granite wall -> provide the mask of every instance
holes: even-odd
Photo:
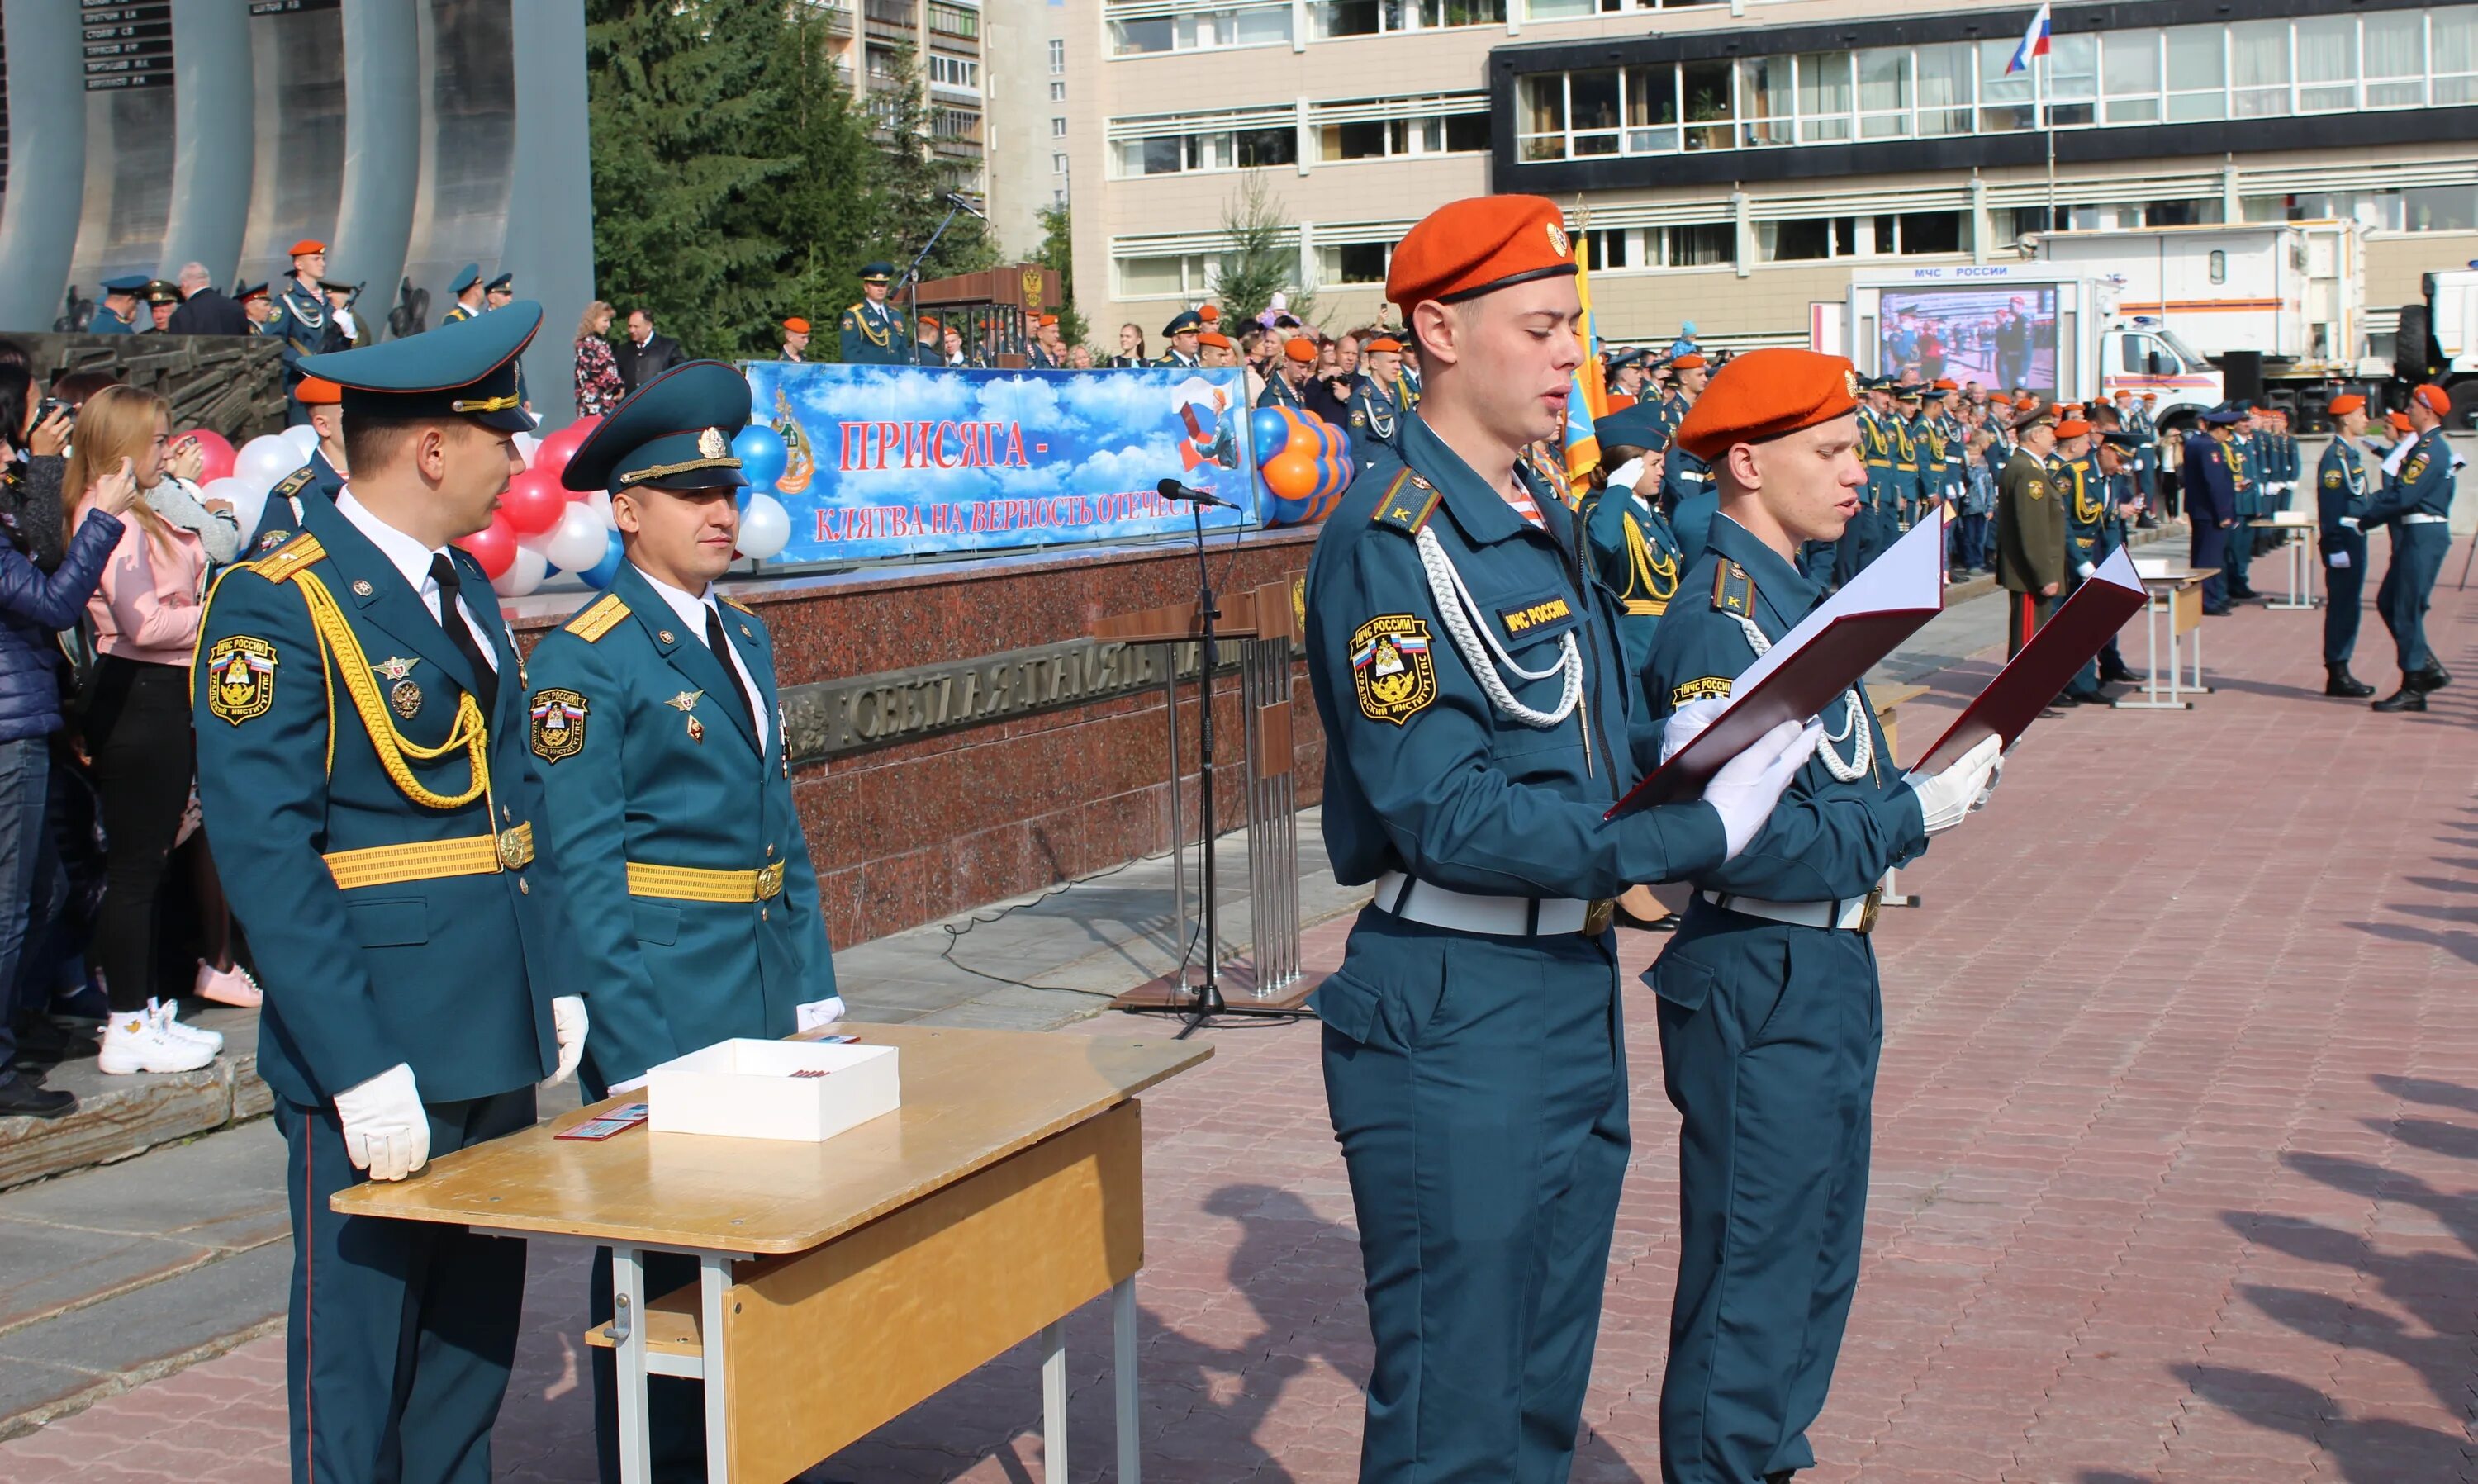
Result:
[[[794,785],[835,942],[847,945],[1168,848],[1171,817],[1167,727],[1159,681],[1093,698],[1005,709],[994,718],[880,743],[803,723],[801,686],[820,714],[835,683],[885,675],[891,688],[908,673],[1081,641],[1099,618],[1193,599],[1197,576],[1193,547],[1163,546],[990,560],[725,585],[732,595],[763,615],[774,640],[795,745]],[[1214,541],[1209,551],[1217,592],[1294,581],[1303,572],[1315,532],[1277,531]],[[1294,664],[1294,752],[1303,803],[1321,793],[1323,744],[1302,664]],[[1196,704],[1192,679],[1180,684],[1181,811],[1189,839],[1198,831]],[[1215,682],[1218,763],[1235,766],[1243,748],[1237,673],[1225,668]],[[506,605],[528,641],[582,605],[583,595],[541,595]],[[1226,829],[1241,823],[1244,806],[1236,766],[1219,771],[1215,805]],[[1113,665],[1150,662],[1157,651],[1112,659]],[[1024,673],[1067,674],[1037,663]]]

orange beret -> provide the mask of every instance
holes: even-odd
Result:
[[[1218,322],[1220,315],[1218,306],[1207,304],[1201,307],[1198,312],[1200,317],[1207,323]],[[1052,322],[1056,316],[1052,315],[1044,317],[1044,323]]]
[[[2041,405],[2039,399],[2035,396],[2026,395],[2015,400],[2013,404],[2016,411],[2023,412],[2029,412],[2036,409]]]
[[[922,314],[918,320],[918,326],[924,328],[940,328],[940,322],[934,315]]]
[[[1674,369],[1681,370],[1705,367],[1707,364],[1706,360],[1700,353],[1691,352],[1675,359],[1671,364]]]
[[[297,257],[326,253],[328,244],[313,239],[302,239],[294,243],[290,250],[289,256]]]
[[[2428,409],[2440,416],[2448,415],[2450,411],[2450,398],[2441,387],[2430,383],[2418,386],[2412,393],[2413,399],[2426,405]]]
[[[2158,394],[2154,391],[2146,391],[2141,394],[2141,400],[2147,402],[2158,401]]]
[[[1283,354],[1289,360],[1305,364],[1312,364],[1318,360],[1320,353],[1318,347],[1303,335],[1287,340],[1283,347]]]
[[[2333,398],[2328,405],[2328,412],[2333,415],[2338,416],[2363,409],[2365,405],[2365,397],[2358,394],[2344,394]]]
[[[1857,375],[1848,359],[1800,349],[1780,347],[1750,351],[1736,356],[1714,376],[1674,434],[1674,440],[1707,463],[1717,463],[1731,446],[1760,441],[1815,425],[1852,412],[1857,404]]]
[[[305,376],[294,391],[295,399],[306,406],[341,404],[342,389],[339,384],[314,376]]]
[[[1363,348],[1368,353],[1386,352],[1400,354],[1403,348],[1401,341],[1389,336],[1381,336],[1369,340]]]
[[[1933,390],[1939,392],[1955,391],[1960,390],[1957,384],[1949,378],[1939,378],[1934,380],[1931,385]]]
[[[1039,316],[1038,324],[1043,327],[1050,326],[1058,323],[1058,315],[1050,314],[1046,314]]]
[[[1229,338],[1216,331],[1203,331],[1199,334],[1198,338],[1201,344],[1209,345],[1227,350],[1233,348]]]
[[[2413,425],[2405,413],[2391,412],[2387,415],[2388,421],[2391,427],[2400,432],[2410,432]]]
[[[1441,207],[1416,224],[1396,248],[1386,280],[1386,297],[1406,313],[1422,301],[1454,302],[1530,280],[1575,273],[1576,265],[1559,207],[1543,196],[1510,194],[1467,198]]]
[[[2055,425],[2055,432],[2060,440],[2086,435],[2091,432],[2091,425],[2079,416],[2068,416]]]
[[[795,316],[783,320],[783,328],[791,333],[807,334],[811,331],[810,324],[805,318]]]

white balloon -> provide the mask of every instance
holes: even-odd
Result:
[[[318,435],[315,427],[305,424],[287,428],[279,437],[294,448],[300,461],[306,463],[318,444]]]
[[[513,436],[513,440],[519,451],[526,468],[530,469],[533,465],[536,452],[541,440],[533,432],[518,431]]]
[[[571,502],[562,513],[559,522],[541,539],[541,549],[552,565],[565,571],[581,571],[595,566],[607,552],[607,526],[584,504]]]
[[[741,556],[760,560],[771,559],[783,550],[792,535],[787,509],[774,497],[761,493],[752,495],[748,505],[742,515],[738,549]]]
[[[231,503],[239,529],[245,538],[256,531],[270,491],[265,484],[254,485],[237,477],[228,476],[207,483],[199,492],[203,500],[222,499]]]
[[[604,530],[617,529],[616,518],[613,514],[611,496],[607,490],[590,491],[581,503],[590,508]]]
[[[291,444],[280,436],[268,435],[250,440],[236,455],[233,476],[265,490],[306,462],[307,454],[295,454]]]
[[[503,597],[521,597],[529,594],[541,586],[546,577],[549,565],[544,554],[520,543],[511,564],[492,585],[493,591]]]

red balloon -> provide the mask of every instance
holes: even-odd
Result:
[[[235,465],[236,452],[232,444],[222,436],[211,430],[200,428],[177,435],[172,440],[176,445],[183,439],[194,440],[204,458],[204,466],[197,482],[202,485],[232,475]]]
[[[507,570],[514,561],[518,545],[515,532],[503,514],[494,516],[490,526],[481,531],[460,539],[453,542],[475,558],[488,577],[494,581]]]
[[[579,418],[568,425],[541,439],[531,470],[546,473],[555,485],[565,466],[588,435],[602,419],[598,414]]]
[[[536,467],[515,475],[500,502],[499,515],[518,536],[540,535],[555,529],[567,505],[567,495],[556,476]]]

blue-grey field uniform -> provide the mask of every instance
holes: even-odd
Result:
[[[1299,391],[1277,369],[1269,376],[1254,404],[1255,409],[1287,407],[1304,412],[1305,408]]]
[[[2328,665],[2346,665],[2353,657],[2361,621],[2368,543],[2354,516],[2367,495],[2365,470],[2347,439],[2336,431],[2318,462],[2316,492],[2319,552],[2325,569],[2326,600],[2323,617],[2323,661]]]
[[[1354,469],[1375,459],[1378,446],[1392,447],[1398,438],[1401,421],[1408,404],[1399,381],[1396,388],[1387,388],[1364,372],[1356,375],[1347,406],[1347,429]]]
[[[334,468],[321,450],[314,450],[309,463],[278,482],[268,492],[260,520],[246,549],[251,555],[266,555],[276,549],[302,528],[302,512],[311,500],[322,500],[331,507],[345,485],[344,477]]]
[[[1656,752],[1656,732],[1631,733],[1613,607],[1583,569],[1575,519],[1532,474],[1523,475],[1547,522],[1535,529],[1410,413],[1403,418],[1399,448],[1371,457],[1322,531],[1307,570],[1306,629],[1314,698],[1327,737],[1327,845],[1339,881],[1378,887],[1353,928],[1342,968],[1316,990],[1328,1106],[1353,1187],[1376,1353],[1367,1388],[1360,1479],[1545,1484],[1567,1477],[1595,1342],[1607,1252],[1629,1148],[1628,1094],[1614,944],[1603,901],[1629,887],[1713,868],[1727,852],[1718,813],[1699,802],[1603,817]]]
[[[261,333],[280,340],[289,427],[309,424],[308,410],[295,395],[304,372],[300,364],[304,358],[349,349],[349,342],[334,320],[326,298],[314,287],[305,290],[297,277],[286,278],[286,289],[274,297],[274,313]]]
[[[1662,1478],[1670,1484],[1746,1484],[1815,1463],[1805,1433],[1824,1405],[1858,1270],[1871,1140],[1871,1102],[1883,1028],[1881,989],[1870,933],[1880,878],[1926,849],[1920,802],[1894,767],[1861,687],[1823,712],[1827,739],[1797,775],[1762,829],[1737,858],[1689,872],[1696,890],[1675,937],[1646,976],[1657,994],[1665,1089],[1681,1115],[1681,1259],[1660,1411]],[[1778,641],[1823,597],[1822,588],[1725,516],[1658,630],[1644,685],[1662,717],[1695,697],[1723,694],[1758,654],[1741,618]]]
[[[2357,514],[2363,525],[2393,522],[2391,558],[2375,598],[2377,610],[2395,642],[2397,662],[2404,677],[2443,673],[2424,633],[2424,616],[2450,542],[2449,511],[2455,490],[2451,450],[2440,427],[2421,434],[2391,485],[2366,500]]]
[[[2245,534],[2243,526],[2224,529],[2220,522],[2234,517],[2238,502],[2228,456],[2230,444],[2199,429],[2186,439],[2180,476],[2181,497],[2190,524],[2189,567],[2216,571],[2201,585],[2206,613],[2228,612],[2230,576],[2226,566],[2233,537]]]

